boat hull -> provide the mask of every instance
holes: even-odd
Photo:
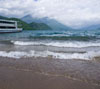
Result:
[[[21,29],[16,29],[18,30],[13,29],[9,29],[5,30],[0,29],[0,33],[10,33],[21,32],[23,30]]]

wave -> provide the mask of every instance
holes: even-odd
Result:
[[[14,51],[8,52],[4,51],[0,51],[0,56],[5,57],[16,58],[20,59],[19,58],[35,57],[49,57],[57,59],[80,59],[87,60],[91,60],[95,57],[100,56],[100,51],[94,52],[96,51],[92,51],[85,53],[60,53],[48,51],[45,51],[37,52],[33,50],[33,51],[26,52]]]
[[[13,44],[11,40],[0,40],[0,44]]]
[[[84,41],[94,40],[98,38],[95,36],[81,36],[75,35],[69,36],[71,35],[64,35],[66,36],[62,35],[47,35],[35,36],[31,36],[31,35],[27,38],[32,39],[44,39],[42,40],[46,39],[57,40],[71,40]]]
[[[62,42],[58,41],[53,42],[55,41],[48,42],[44,41],[36,42],[37,41],[31,42],[26,41],[28,42],[22,41],[11,41],[14,45],[27,46],[31,45],[35,46],[33,45],[41,46],[39,45],[49,46],[62,47],[73,47],[77,48],[88,47],[99,47],[100,46],[100,42],[87,42],[73,41],[60,41]]]

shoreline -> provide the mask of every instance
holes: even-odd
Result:
[[[60,59],[42,58],[33,58],[35,57],[29,58],[24,58],[18,59],[8,58],[0,57],[0,89],[34,89],[32,88],[37,89],[99,89],[100,87],[100,62],[94,61],[74,60],[66,60]]]

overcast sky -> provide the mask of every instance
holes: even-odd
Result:
[[[22,17],[29,14],[33,16],[34,17],[42,18],[43,17],[47,17],[55,19],[60,22],[67,25],[72,26],[80,26],[86,24],[95,22],[96,23],[100,21],[100,0],[0,0],[0,14],[5,16],[9,16]]]

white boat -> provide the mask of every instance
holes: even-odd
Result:
[[[0,19],[0,33],[5,33],[14,32],[18,32],[22,31],[22,28],[18,28],[18,22],[17,21],[7,20]]]

